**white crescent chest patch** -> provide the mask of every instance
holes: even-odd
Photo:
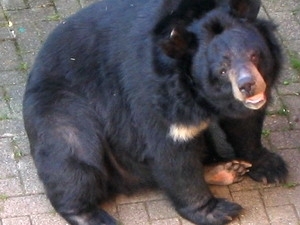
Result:
[[[176,142],[176,141],[181,142],[188,141],[196,137],[196,136],[207,128],[209,124],[209,121],[204,121],[197,125],[192,125],[174,124],[171,125],[170,128],[168,135],[169,136]]]

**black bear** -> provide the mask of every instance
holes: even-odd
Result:
[[[229,164],[240,167],[234,176],[238,177],[249,169],[249,176],[258,181],[267,182],[283,182],[287,174],[287,168],[282,158],[262,146],[260,138],[267,103],[269,102],[271,89],[278,76],[282,59],[279,44],[274,35],[275,26],[270,22],[256,18],[261,4],[258,0],[103,0],[84,9],[60,24],[48,38],[40,52],[29,76],[24,98],[23,115],[32,153],[40,178],[44,184],[47,195],[55,209],[72,225],[116,225],[117,221],[97,205],[117,193],[129,194],[140,188],[158,187],[164,191],[180,215],[196,224],[217,225],[227,223],[242,210],[238,204],[214,197],[208,187],[207,182],[214,182],[214,175],[210,175],[211,170],[203,166],[205,162],[217,160],[230,160]],[[225,134],[225,139],[233,153],[219,155],[221,151],[215,141],[214,129],[207,129],[212,123]],[[228,164],[222,164],[225,171]]]

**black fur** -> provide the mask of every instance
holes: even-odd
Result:
[[[242,59],[242,63],[255,64],[267,84],[266,96],[270,98],[270,90],[279,73],[281,61],[280,48],[273,34],[273,24],[255,19],[258,11],[259,0],[242,0],[243,7],[236,1],[186,0],[103,0],[77,13],[58,26],[46,41],[37,58],[28,80],[24,101],[24,119],[32,154],[40,177],[44,184],[48,196],[55,209],[72,225],[114,225],[117,221],[96,206],[116,193],[131,193],[142,187],[158,187],[163,189],[181,215],[196,224],[214,225],[227,223],[240,212],[241,208],[238,204],[213,197],[203,178],[203,162],[210,154],[206,147],[214,142],[214,136],[207,132],[203,136],[201,132],[188,140],[175,140],[170,135],[170,127],[175,124],[189,127],[213,121],[225,132],[225,137],[232,148],[236,157],[250,161],[253,165],[250,175],[258,181],[266,179],[270,182],[282,181],[287,173],[285,164],[281,158],[262,147],[260,137],[265,109],[251,110],[234,98],[227,73],[220,75],[221,70],[235,70],[230,62],[238,58]],[[248,51],[256,51],[258,58],[256,62],[249,62]],[[224,56],[229,63],[224,65]]]

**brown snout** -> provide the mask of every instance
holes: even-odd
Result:
[[[244,65],[239,68],[230,78],[232,85],[233,93],[235,98],[240,101],[248,108],[256,110],[262,107],[266,102],[266,97],[265,93],[266,89],[266,84],[262,76],[254,64],[250,64],[248,65]]]

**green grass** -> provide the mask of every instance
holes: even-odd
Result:
[[[54,21],[59,21],[61,19],[60,15],[56,14],[54,14],[49,16],[48,15],[47,20]]]
[[[283,85],[289,85],[291,83],[289,81],[285,80],[284,82],[283,80]]]
[[[8,115],[7,114],[3,114],[1,115],[0,116],[0,121],[6,120],[10,119]]]
[[[28,64],[26,62],[22,62],[21,64],[20,62],[19,69],[20,71],[27,72],[29,68]]]
[[[16,139],[13,139],[12,141],[13,151],[13,155],[14,159],[18,162],[24,155],[24,154],[20,148],[19,147],[16,141]]]
[[[4,201],[8,199],[8,196],[5,194],[0,194],[0,201]]]
[[[264,137],[268,137],[270,135],[271,131],[267,129],[263,129],[265,130],[262,130],[262,136]]]
[[[283,184],[283,187],[289,188],[293,188],[299,186],[300,184],[295,182],[289,182],[291,183],[287,183]]]
[[[23,156],[24,155],[22,151],[20,150],[15,150],[14,153],[14,159],[17,161],[19,161]]]
[[[291,52],[290,55],[289,53],[291,67],[296,71],[297,71],[298,74],[300,74],[300,58],[298,54],[296,53]]]
[[[281,116],[287,116],[289,113],[289,109],[285,106],[284,105],[277,111],[276,115],[277,114]]]
[[[273,111],[267,111],[267,115],[272,116],[276,115],[281,116],[288,116],[290,111],[289,110],[285,105],[282,105],[281,108],[272,110]]]

